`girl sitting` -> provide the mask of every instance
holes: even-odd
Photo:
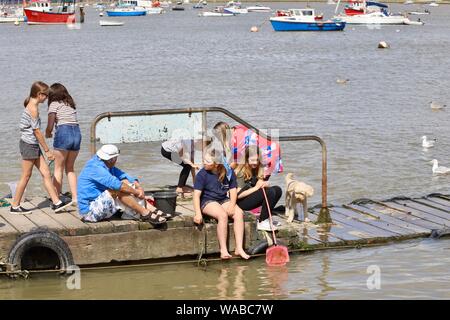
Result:
[[[272,211],[282,195],[282,189],[278,186],[269,186],[269,182],[264,180],[264,170],[261,161],[260,149],[255,145],[250,145],[245,148],[245,163],[238,165],[235,171],[237,176],[238,194],[237,205],[243,210],[250,210],[262,207],[257,227],[257,230],[272,231],[269,220],[269,216],[267,204],[263,192],[263,188],[265,188],[270,210]]]
[[[237,186],[236,177],[233,171],[230,179],[227,178],[225,168],[221,161],[214,158],[214,152],[210,152],[205,155],[204,160],[204,168],[199,171],[196,177],[194,185],[194,207],[195,211],[194,222],[198,224],[202,224],[202,213],[212,217],[218,221],[217,228],[217,234],[220,250],[220,255],[222,259],[229,259],[232,257],[229,253],[226,245],[228,230],[228,218],[232,217],[234,221],[235,249],[235,254],[249,260],[250,256],[243,250],[244,226],[243,211],[236,205],[237,195]]]

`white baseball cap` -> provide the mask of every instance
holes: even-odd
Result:
[[[115,157],[119,156],[120,152],[118,148],[114,145],[109,145],[103,145],[96,153],[99,158],[103,160],[109,160]]]

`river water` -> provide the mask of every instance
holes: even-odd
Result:
[[[64,83],[76,101],[83,135],[83,143],[77,168],[78,172],[89,157],[89,125],[97,114],[108,111],[217,106],[225,108],[260,128],[280,129],[282,135],[314,134],[324,138],[328,148],[328,198],[331,203],[344,203],[359,198],[385,199],[394,196],[419,196],[434,192],[448,192],[450,176],[438,177],[432,175],[430,160],[437,158],[442,165],[450,165],[449,111],[431,111],[430,102],[449,103],[450,6],[428,8],[433,14],[419,17],[427,23],[423,26],[347,26],[344,32],[304,33],[274,33],[268,21],[269,14],[257,13],[227,18],[203,18],[193,9],[154,16],[126,18],[124,27],[106,28],[98,26],[99,15],[91,8],[87,8],[86,21],[79,30],[70,30],[63,26],[0,25],[1,69],[0,121],[3,142],[0,146],[0,195],[8,193],[7,183],[20,177],[20,156],[18,150],[18,123],[23,101],[33,80]],[[186,265],[159,267],[168,277],[152,275],[152,267],[132,270],[86,272],[83,294],[64,291],[62,282],[45,277],[22,283],[1,282],[0,297],[62,297],[105,298],[122,297],[122,293],[113,289],[119,287],[140,288],[127,295],[136,298],[216,298],[222,297],[267,298],[271,296],[293,299],[301,298],[422,297],[448,298],[445,288],[449,285],[448,271],[440,265],[448,256],[448,241],[431,242],[426,240],[371,249],[325,252],[296,256],[285,273],[277,274],[267,270],[261,258],[247,263],[236,262],[229,265],[215,264],[203,272]],[[179,169],[160,156],[158,144],[122,145],[118,166],[141,178],[146,186],[175,183]],[[320,149],[316,142],[282,145],[285,172],[292,172],[316,189],[311,204],[320,202]],[[370,291],[365,287],[366,267],[377,262],[386,278],[381,290]],[[42,194],[41,180],[36,171],[27,189],[29,195]],[[423,134],[438,139],[435,148],[422,150],[420,138]],[[330,17],[335,6],[313,3],[314,8]],[[418,6],[391,5],[393,11],[420,10]],[[386,50],[376,49],[380,41],[387,41],[392,47]],[[290,8],[292,3],[272,3],[271,8]],[[283,184],[283,176],[274,176],[273,183]],[[260,32],[250,33],[251,26],[259,26]],[[45,129],[46,106],[41,109]],[[346,84],[337,84],[338,79],[350,79]],[[225,289],[216,287],[220,280]]]

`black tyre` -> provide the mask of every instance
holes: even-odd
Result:
[[[251,255],[262,253],[267,249],[269,245],[267,241],[268,240],[262,240],[256,243],[248,249],[248,253]]]
[[[20,236],[13,245],[8,255],[7,263],[13,266],[13,270],[18,271],[23,270],[52,269],[65,271],[70,266],[74,265],[73,257],[69,247],[56,233],[45,229],[36,229]]]

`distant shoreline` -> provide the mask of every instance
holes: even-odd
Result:
[[[282,3],[284,2],[289,3],[296,2],[309,3],[307,2],[320,3],[326,3],[326,0],[295,0],[297,1],[292,0],[288,1],[280,0],[258,0],[254,1],[250,0],[242,0],[238,2],[245,3],[255,3],[278,2]],[[423,0],[421,1],[414,1],[414,4],[423,5],[430,4],[428,3],[435,2],[439,4],[439,5],[444,4],[450,4],[450,1],[429,1]],[[389,3],[393,3],[402,4],[407,0],[382,0],[376,2]],[[113,3],[118,1],[82,1],[83,4],[89,3],[90,5],[98,3]],[[227,1],[211,1],[211,0],[207,3],[215,3],[219,4],[229,2]],[[199,1],[191,0],[189,4],[194,4]],[[174,5],[177,1],[175,0],[171,0]],[[341,0],[341,4],[348,2]]]

